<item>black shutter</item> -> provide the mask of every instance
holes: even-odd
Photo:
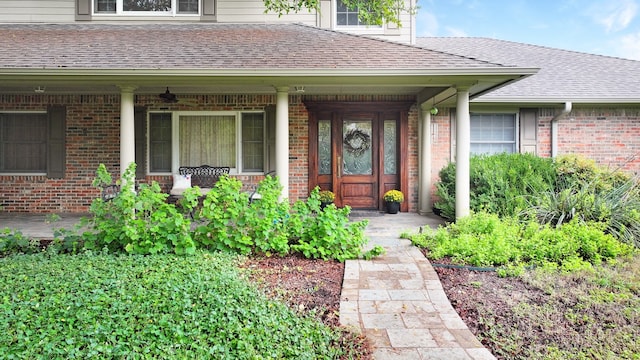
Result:
[[[136,173],[136,179],[144,179],[146,175],[147,164],[146,159],[146,146],[147,142],[146,139],[147,133],[146,118],[146,107],[135,107],[134,112],[135,140],[135,151]]]
[[[53,106],[48,109],[48,123],[47,156],[47,178],[64,178],[66,165],[66,149],[65,145],[66,123],[66,108],[63,106]]]
[[[93,0],[76,0],[76,5],[75,20],[78,21],[86,21],[91,20],[91,1]]]

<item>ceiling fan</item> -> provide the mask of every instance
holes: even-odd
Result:
[[[158,97],[165,103],[177,103],[184,104],[192,106],[196,106],[198,104],[191,102],[179,100],[175,94],[171,93],[168,87],[167,87],[165,92],[159,94]]]

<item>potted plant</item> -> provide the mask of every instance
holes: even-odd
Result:
[[[321,203],[321,208],[325,207],[329,204],[333,203],[335,199],[335,195],[332,191],[328,190],[321,190],[319,193],[319,199]]]
[[[402,192],[398,190],[388,190],[383,196],[384,201],[386,202],[387,212],[391,214],[395,214],[399,212],[400,205],[404,200],[404,196]]]

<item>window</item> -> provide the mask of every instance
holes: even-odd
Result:
[[[200,0],[94,0],[94,13],[99,14],[138,14],[142,13],[149,14],[166,14],[170,15],[179,14],[183,14],[196,15],[200,13]]]
[[[470,145],[471,153],[476,154],[515,153],[516,149],[516,115],[512,113],[507,113],[503,114],[471,114],[471,143]]]
[[[0,113],[0,172],[27,173],[45,173],[47,170],[48,118],[46,113]]]
[[[265,156],[265,127],[264,112],[248,112],[244,113],[232,112],[215,113],[193,112],[177,112],[175,113],[151,113],[149,120],[149,155],[151,172],[166,172],[177,171],[178,166],[195,166],[206,165],[231,167],[235,173],[264,172]]]
[[[343,1],[339,0],[337,1],[336,18],[336,24],[339,26],[369,26],[370,24],[365,23],[361,22],[358,16],[359,10],[358,8],[350,9],[345,5]]]

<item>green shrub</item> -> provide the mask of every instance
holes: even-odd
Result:
[[[235,266],[235,256],[197,252],[194,256],[186,257],[173,254],[160,254],[153,256],[90,254],[49,256],[45,254],[12,256],[0,259],[3,280],[0,287],[0,357],[10,359],[76,358],[205,359],[320,359],[349,358],[356,355],[345,354],[339,345],[341,331],[329,329],[311,316],[299,316],[282,303],[270,300],[241,279]]]
[[[315,187],[306,202],[298,201],[294,204],[288,224],[292,250],[302,253],[306,258],[335,259],[339,261],[357,258],[363,255],[363,247],[369,239],[363,234],[369,220],[363,220],[356,222],[349,222],[350,207],[338,208],[334,204],[330,204],[323,208],[320,207],[319,188]],[[375,256],[376,252],[370,253],[365,256]]]
[[[616,181],[610,182],[604,182],[597,178],[590,181],[581,181],[571,182],[566,179],[557,185],[555,190],[540,193],[537,199],[522,215],[536,219],[542,223],[546,223],[556,226],[575,220],[580,223],[599,222],[606,224],[604,231],[613,235],[621,241],[640,247],[640,186],[634,178],[623,182]]]
[[[502,274],[518,274],[517,268],[525,266],[540,266],[560,268],[567,271],[582,269],[631,253],[632,247],[621,242],[609,234],[605,233],[606,224],[594,222],[581,223],[575,220],[556,227],[541,225],[534,220],[524,223],[514,218],[501,218],[497,215],[481,212],[460,219],[455,223],[442,227],[435,231],[409,236],[413,243],[428,250],[428,258],[435,259],[450,257],[455,263],[477,266],[504,266],[508,268]]]
[[[0,256],[5,256],[9,254],[18,253],[32,254],[40,251],[39,242],[24,235],[18,230],[14,230],[7,228],[0,229]]]
[[[120,186],[120,190],[116,197],[106,202],[101,198],[95,199],[90,207],[91,217],[84,222],[90,229],[82,234],[86,249],[99,249],[106,247],[112,251],[123,251],[135,254],[152,254],[172,251],[179,254],[192,253],[196,250],[190,232],[190,222],[188,218],[179,213],[175,206],[166,202],[167,194],[161,192],[159,185],[155,181],[151,185],[141,184],[138,190],[134,192],[135,182],[135,165],[133,162],[124,172]],[[96,178],[93,183],[101,192],[106,185],[112,184],[111,177],[102,163],[98,168]]]
[[[203,201],[203,206],[197,213],[196,218],[198,222],[194,237],[199,244],[212,249],[237,252],[244,254],[252,252],[260,252],[268,255],[272,253],[285,254],[289,252],[288,239],[288,234],[286,230],[286,219],[288,218],[289,206],[288,202],[278,200],[281,193],[281,186],[276,178],[268,176],[260,183],[256,191],[260,195],[260,199],[249,204],[249,194],[241,191],[242,185],[239,180],[226,176],[222,176]]]
[[[555,180],[555,171],[552,160],[538,157],[531,154],[504,154],[479,155],[470,157],[470,207],[472,211],[485,211],[503,216],[514,216],[528,205],[526,198],[551,189]],[[440,181],[436,184],[438,200],[434,205],[442,217],[451,221],[455,220],[455,163],[451,163],[440,171]]]

